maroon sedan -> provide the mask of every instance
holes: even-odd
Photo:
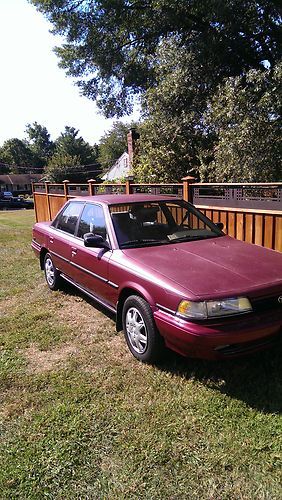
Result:
[[[279,338],[282,324],[282,255],[277,252],[242,242],[225,235],[220,224],[214,224],[192,205],[176,197],[145,195],[108,195],[73,199],[65,204],[52,222],[36,223],[33,229],[32,247],[39,258],[48,286],[53,290],[58,288],[62,279],[67,281],[116,314],[117,330],[123,329],[128,346],[132,354],[139,360],[153,362],[159,358],[165,346],[186,356],[215,359],[231,357],[258,350],[272,343]]]

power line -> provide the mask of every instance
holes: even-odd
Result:
[[[113,166],[115,162],[117,162],[120,157],[120,156],[117,158],[115,158],[98,162],[93,162],[89,164],[80,164],[75,167],[79,168],[83,168],[95,166],[100,166],[109,167]],[[13,168],[29,170],[38,170],[42,172],[46,167],[47,165],[43,167],[37,167],[29,165],[23,165],[11,164],[3,162],[0,161],[0,166],[3,166],[14,169]]]

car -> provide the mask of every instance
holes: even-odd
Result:
[[[0,198],[9,199],[13,197],[13,193],[9,191],[5,191],[0,193]]]
[[[11,198],[6,198],[0,199],[0,210],[7,210],[28,209],[33,209],[34,207],[34,202],[31,200],[27,200],[23,198],[19,197],[9,197]]]
[[[121,195],[111,194],[73,198],[66,203],[52,221],[36,223],[33,228],[32,248],[38,257],[48,285],[51,290],[59,288],[63,280],[70,283],[115,314],[117,331],[123,330],[129,350],[138,360],[151,363],[157,362],[168,348],[188,357],[207,359],[222,359],[235,357],[265,348],[280,339],[282,322],[282,255],[278,252],[237,240],[224,234],[222,223],[215,224],[191,204],[178,197],[139,194]]]

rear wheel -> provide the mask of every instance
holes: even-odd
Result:
[[[48,285],[51,290],[56,290],[59,288],[61,280],[59,271],[56,268],[53,262],[51,255],[47,252],[44,259],[44,268],[45,278]]]
[[[161,358],[164,349],[163,345],[163,341],[155,325],[153,315],[150,306],[142,297],[136,296],[129,296],[126,300],[123,307],[122,318],[124,332],[126,341],[130,351],[138,360],[150,363],[155,362]]]

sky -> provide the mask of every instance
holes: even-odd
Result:
[[[52,49],[61,43],[62,39],[53,35],[49,32],[51,25],[27,0],[0,0],[0,117],[0,147],[6,139],[15,138],[24,139],[26,125],[36,121],[40,124],[46,126],[53,140],[60,135],[66,125],[72,126],[79,130],[82,137],[91,144],[97,143],[102,134],[111,127],[113,120],[106,119],[98,113],[95,103],[81,96],[78,89],[71,78],[66,76],[64,70],[58,67],[58,60]]]

